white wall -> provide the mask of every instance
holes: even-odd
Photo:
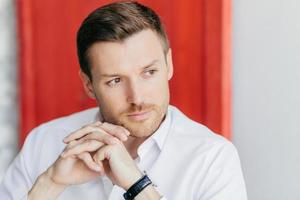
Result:
[[[300,0],[233,0],[233,106],[233,127],[234,141],[240,153],[250,200],[300,200],[300,194]]]
[[[17,150],[17,144],[18,140],[17,135],[18,122],[17,115],[17,102],[16,98],[17,94],[16,83],[16,49],[15,20],[15,15],[13,1],[11,0],[0,0],[0,182],[2,179],[3,175],[6,170],[8,165],[11,161],[15,155]]]

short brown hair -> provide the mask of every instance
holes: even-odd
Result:
[[[164,53],[166,54],[169,48],[169,44],[167,35],[158,15],[151,9],[137,2],[131,1],[116,2],[98,8],[90,14],[88,16],[82,23],[77,34],[77,50],[80,67],[83,72],[92,80],[91,71],[87,56],[88,50],[95,42],[106,41],[118,42],[123,41],[130,36],[143,30],[150,29],[157,33],[162,42]]]

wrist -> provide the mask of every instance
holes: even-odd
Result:
[[[125,200],[134,200],[132,199],[141,200],[159,200],[161,197],[157,190],[155,188],[148,176],[145,174],[132,185],[123,195]]]
[[[126,191],[135,183],[142,177],[143,177],[143,172],[142,174],[139,170],[137,171],[130,176],[130,179],[129,177],[123,187]]]
[[[47,171],[46,172],[42,174],[38,177],[31,190],[29,191],[28,196],[28,200],[32,200],[39,199],[39,200],[44,199],[56,199],[64,190],[67,186],[67,185],[58,184],[53,181],[53,180],[49,175]]]

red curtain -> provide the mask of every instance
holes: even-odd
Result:
[[[20,103],[21,123],[20,144],[22,144],[29,131],[42,122],[96,105],[85,96],[78,74],[79,66],[77,61],[75,37],[77,30],[85,16],[97,7],[113,1],[85,0],[17,0],[17,7],[18,21],[20,88]],[[230,44],[231,20],[231,0],[142,0],[141,2],[151,7],[160,15],[169,35],[173,54],[175,73],[170,83],[171,87],[171,104],[175,105],[193,119],[206,125],[218,133],[230,139],[231,123],[231,67],[230,63],[231,49]]]

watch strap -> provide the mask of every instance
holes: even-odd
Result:
[[[149,185],[152,184],[152,183],[148,176],[146,175],[145,175],[142,177],[137,181],[128,189],[126,193],[123,194],[124,199],[127,200],[132,200],[145,188]]]

